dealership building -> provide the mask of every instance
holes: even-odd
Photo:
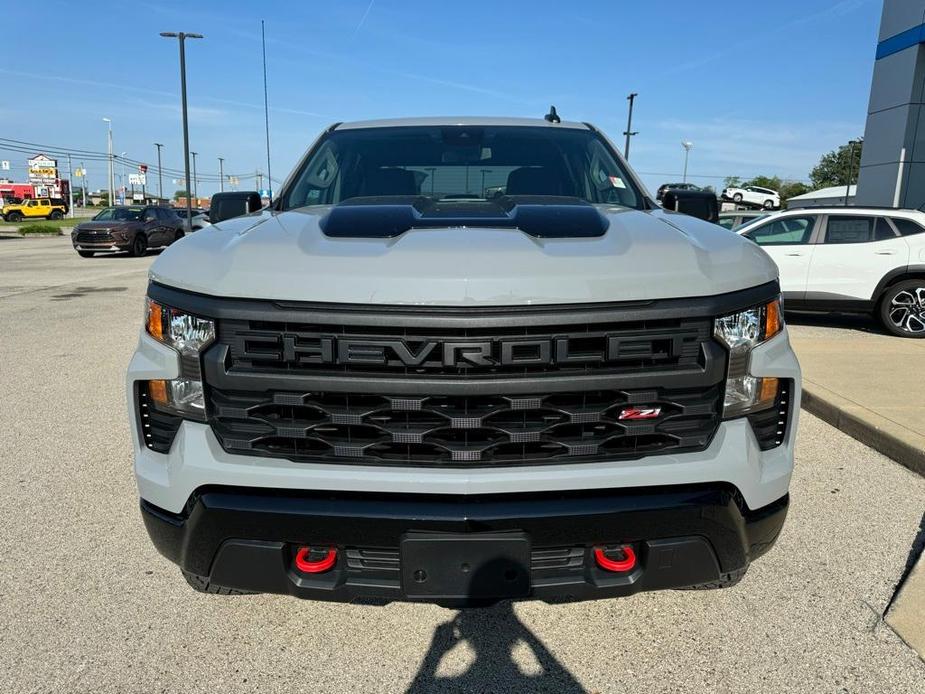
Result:
[[[911,208],[918,208],[925,204],[925,0],[884,0],[865,131],[861,165],[855,204]]]

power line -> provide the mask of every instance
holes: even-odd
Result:
[[[82,157],[86,160],[97,161],[108,161],[109,157],[108,153],[67,147],[61,147],[38,143],[16,140],[8,138],[0,138],[0,150],[29,154],[33,154],[38,151],[65,158],[69,154],[75,157]],[[113,154],[113,160],[130,165],[137,166],[149,163],[129,157],[121,157]],[[163,171],[171,175],[184,177],[183,169],[164,166]],[[196,178],[210,182],[218,182],[221,178],[215,174],[200,174]],[[232,173],[226,175],[241,178],[251,178],[254,174],[236,174]]]

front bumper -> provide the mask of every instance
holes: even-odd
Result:
[[[786,495],[763,508],[751,511],[731,485],[715,484],[640,489],[458,497],[432,495],[332,494],[219,487],[197,490],[181,514],[169,513],[141,500],[144,523],[159,552],[188,572],[209,578],[213,585],[241,590],[285,594],[309,599],[378,603],[409,599],[400,547],[410,532],[447,533],[470,538],[482,533],[519,533],[526,536],[531,547],[528,592],[517,596],[556,602],[623,596],[642,591],[686,587],[720,580],[724,575],[740,573],[773,545],[783,525],[789,501]],[[639,563],[624,575],[600,570],[592,558],[592,547],[617,543],[635,546]],[[336,566],[322,574],[301,574],[293,564],[297,546],[335,546],[338,551]],[[427,600],[456,607],[474,602],[458,596],[452,600]],[[452,552],[434,560],[453,560]]]
[[[131,242],[110,241],[98,242],[80,242],[72,241],[75,250],[98,251],[113,251],[113,252],[129,250],[131,247]]]

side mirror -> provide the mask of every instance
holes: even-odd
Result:
[[[260,210],[262,206],[260,195],[257,191],[237,191],[233,192],[216,193],[212,196],[209,213],[209,219],[212,224]]]
[[[719,204],[715,194],[707,191],[697,191],[669,189],[663,194],[662,205],[664,209],[679,212],[715,223],[719,221]]]

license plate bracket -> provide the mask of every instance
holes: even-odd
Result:
[[[530,541],[526,533],[516,532],[460,534],[415,532],[404,535],[400,545],[400,560],[402,589],[406,597],[412,599],[508,599],[528,596],[530,590]]]

